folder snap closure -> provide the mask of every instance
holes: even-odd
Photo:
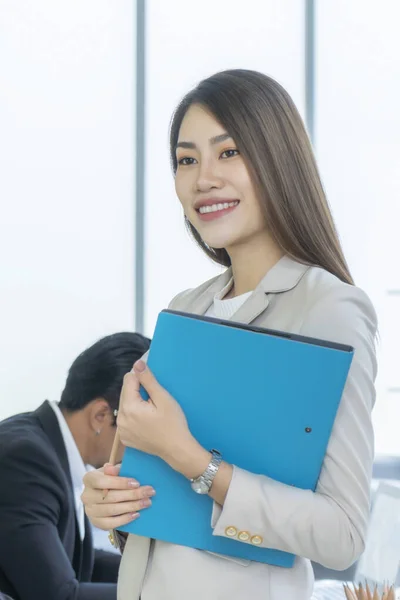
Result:
[[[305,430],[306,433],[310,433],[312,430],[312,428],[308,427],[306,427]]]

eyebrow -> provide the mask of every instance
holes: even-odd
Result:
[[[227,133],[223,133],[216,136],[212,137],[209,141],[211,145],[215,145],[232,138],[232,136]],[[192,149],[196,149],[196,144],[192,142],[184,141],[180,141],[176,144],[176,148]]]

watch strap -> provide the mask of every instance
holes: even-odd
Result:
[[[191,483],[202,480],[206,485],[209,491],[211,489],[214,479],[219,469],[220,465],[222,461],[222,454],[217,450],[214,449],[210,450],[211,454],[211,458],[209,464],[203,473],[199,477],[191,479]]]

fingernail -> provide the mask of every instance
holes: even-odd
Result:
[[[148,499],[145,499],[141,501],[142,507],[147,507],[151,506],[152,503],[151,500],[147,498]]]
[[[129,480],[128,482],[128,486],[131,488],[136,488],[140,487],[140,483],[138,481],[134,480]]]
[[[138,513],[132,513],[130,514],[131,520],[134,520],[140,517],[140,513],[136,512]]]
[[[157,493],[156,492],[153,488],[149,490],[148,494],[149,496],[153,496]]]
[[[142,360],[138,360],[134,365],[135,372],[136,371],[140,373],[143,372],[146,368],[146,363]]]

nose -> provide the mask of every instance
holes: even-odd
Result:
[[[207,161],[202,161],[199,167],[197,175],[196,184],[196,191],[201,192],[206,192],[212,189],[220,189],[223,184],[222,179],[219,174],[214,161],[211,160]]]

